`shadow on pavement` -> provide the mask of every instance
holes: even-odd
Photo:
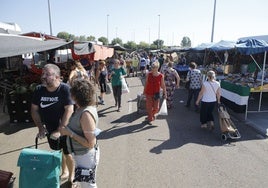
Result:
[[[175,91],[174,102],[174,108],[168,111],[168,115],[166,119],[168,126],[170,136],[168,140],[163,141],[162,143],[155,147],[150,150],[151,153],[160,154],[164,150],[175,149],[187,144],[195,144],[206,145],[211,147],[220,146],[235,146],[235,143],[243,141],[261,139],[256,136],[257,132],[253,128],[246,125],[242,122],[234,119],[233,121],[240,133],[241,134],[241,138],[237,140],[233,140],[229,139],[225,141],[221,139],[221,133],[219,125],[218,113],[216,107],[214,112],[215,124],[215,130],[211,132],[211,131],[201,129],[199,119],[199,113],[195,112],[193,108],[191,109],[184,107],[187,96],[187,91],[184,89],[179,89]],[[148,141],[160,141],[156,138],[152,138]]]
[[[32,123],[18,123],[16,124],[9,124],[2,126],[0,126],[0,133],[5,133],[3,134],[9,135],[13,134],[24,129],[35,127],[36,126]]]
[[[113,112],[115,112],[117,111],[117,108],[114,106],[110,106],[110,107],[102,109],[103,110],[98,110],[98,114],[99,118],[104,117],[108,116],[106,115]]]
[[[8,151],[1,153],[0,152],[0,156],[8,154],[15,152],[21,151],[22,149],[27,148],[35,148],[35,145],[30,145],[26,146],[19,148]],[[38,146],[41,145],[49,143],[46,141],[44,142],[38,143]]]
[[[120,126],[119,125],[119,124],[112,127],[103,131],[102,132],[98,137],[98,139],[110,139],[118,136],[130,134],[136,133],[150,129],[155,128],[157,126],[149,125],[145,122],[141,122],[140,124],[136,124],[128,126],[125,125],[129,125],[127,123]]]

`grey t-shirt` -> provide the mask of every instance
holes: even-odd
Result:
[[[70,119],[70,121],[68,125],[68,128],[72,130],[74,133],[82,137],[85,137],[80,123],[80,119],[83,112],[87,111],[91,114],[94,119],[96,124],[96,129],[98,125],[98,116],[96,107],[92,106],[89,106],[83,109],[78,109],[73,115]],[[67,143],[68,151],[70,152],[74,152],[75,155],[82,155],[88,152],[89,148],[82,145],[73,139],[72,140],[71,138],[73,150],[71,147],[70,139],[67,139]]]

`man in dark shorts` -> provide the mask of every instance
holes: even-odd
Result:
[[[31,108],[31,112],[32,118],[35,124],[39,130],[38,137],[43,138],[46,134],[50,148],[54,150],[58,150],[63,149],[62,168],[62,173],[61,178],[68,178],[69,176],[69,181],[72,181],[74,176],[74,161],[71,154],[72,153],[68,153],[66,142],[66,136],[60,136],[59,128],[66,127],[73,112],[73,102],[71,99],[70,90],[69,86],[61,81],[60,76],[60,70],[58,66],[53,64],[46,64],[43,70],[41,78],[42,84],[38,85],[35,90],[33,95]]]

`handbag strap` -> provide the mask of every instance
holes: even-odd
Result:
[[[216,96],[216,94],[215,90],[210,81],[208,81],[213,90],[215,94]]]
[[[217,95],[214,88],[211,83],[212,82],[208,81],[213,90],[215,95],[216,95],[216,101],[217,99]]]

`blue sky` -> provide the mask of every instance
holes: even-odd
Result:
[[[110,41],[114,38],[118,37],[122,39],[125,44],[128,41],[134,41],[138,43],[142,41],[150,43],[158,39],[159,27],[159,17],[160,19],[160,39],[164,40],[164,45],[179,45],[184,36],[188,36],[191,40],[193,46],[206,42],[210,42],[211,36],[214,0],[112,0],[50,0],[52,31],[52,35],[57,35],[58,32],[65,31],[77,36],[84,35],[88,36],[92,35],[98,38],[102,36],[107,37],[107,19],[108,21],[108,37]],[[217,0],[216,13],[214,31],[214,43],[223,40],[236,40],[241,37],[256,35],[268,35],[267,16],[268,0]],[[8,22],[17,23],[21,28],[23,33],[30,32],[40,32],[50,34],[48,7],[48,0],[0,0],[0,22]]]

